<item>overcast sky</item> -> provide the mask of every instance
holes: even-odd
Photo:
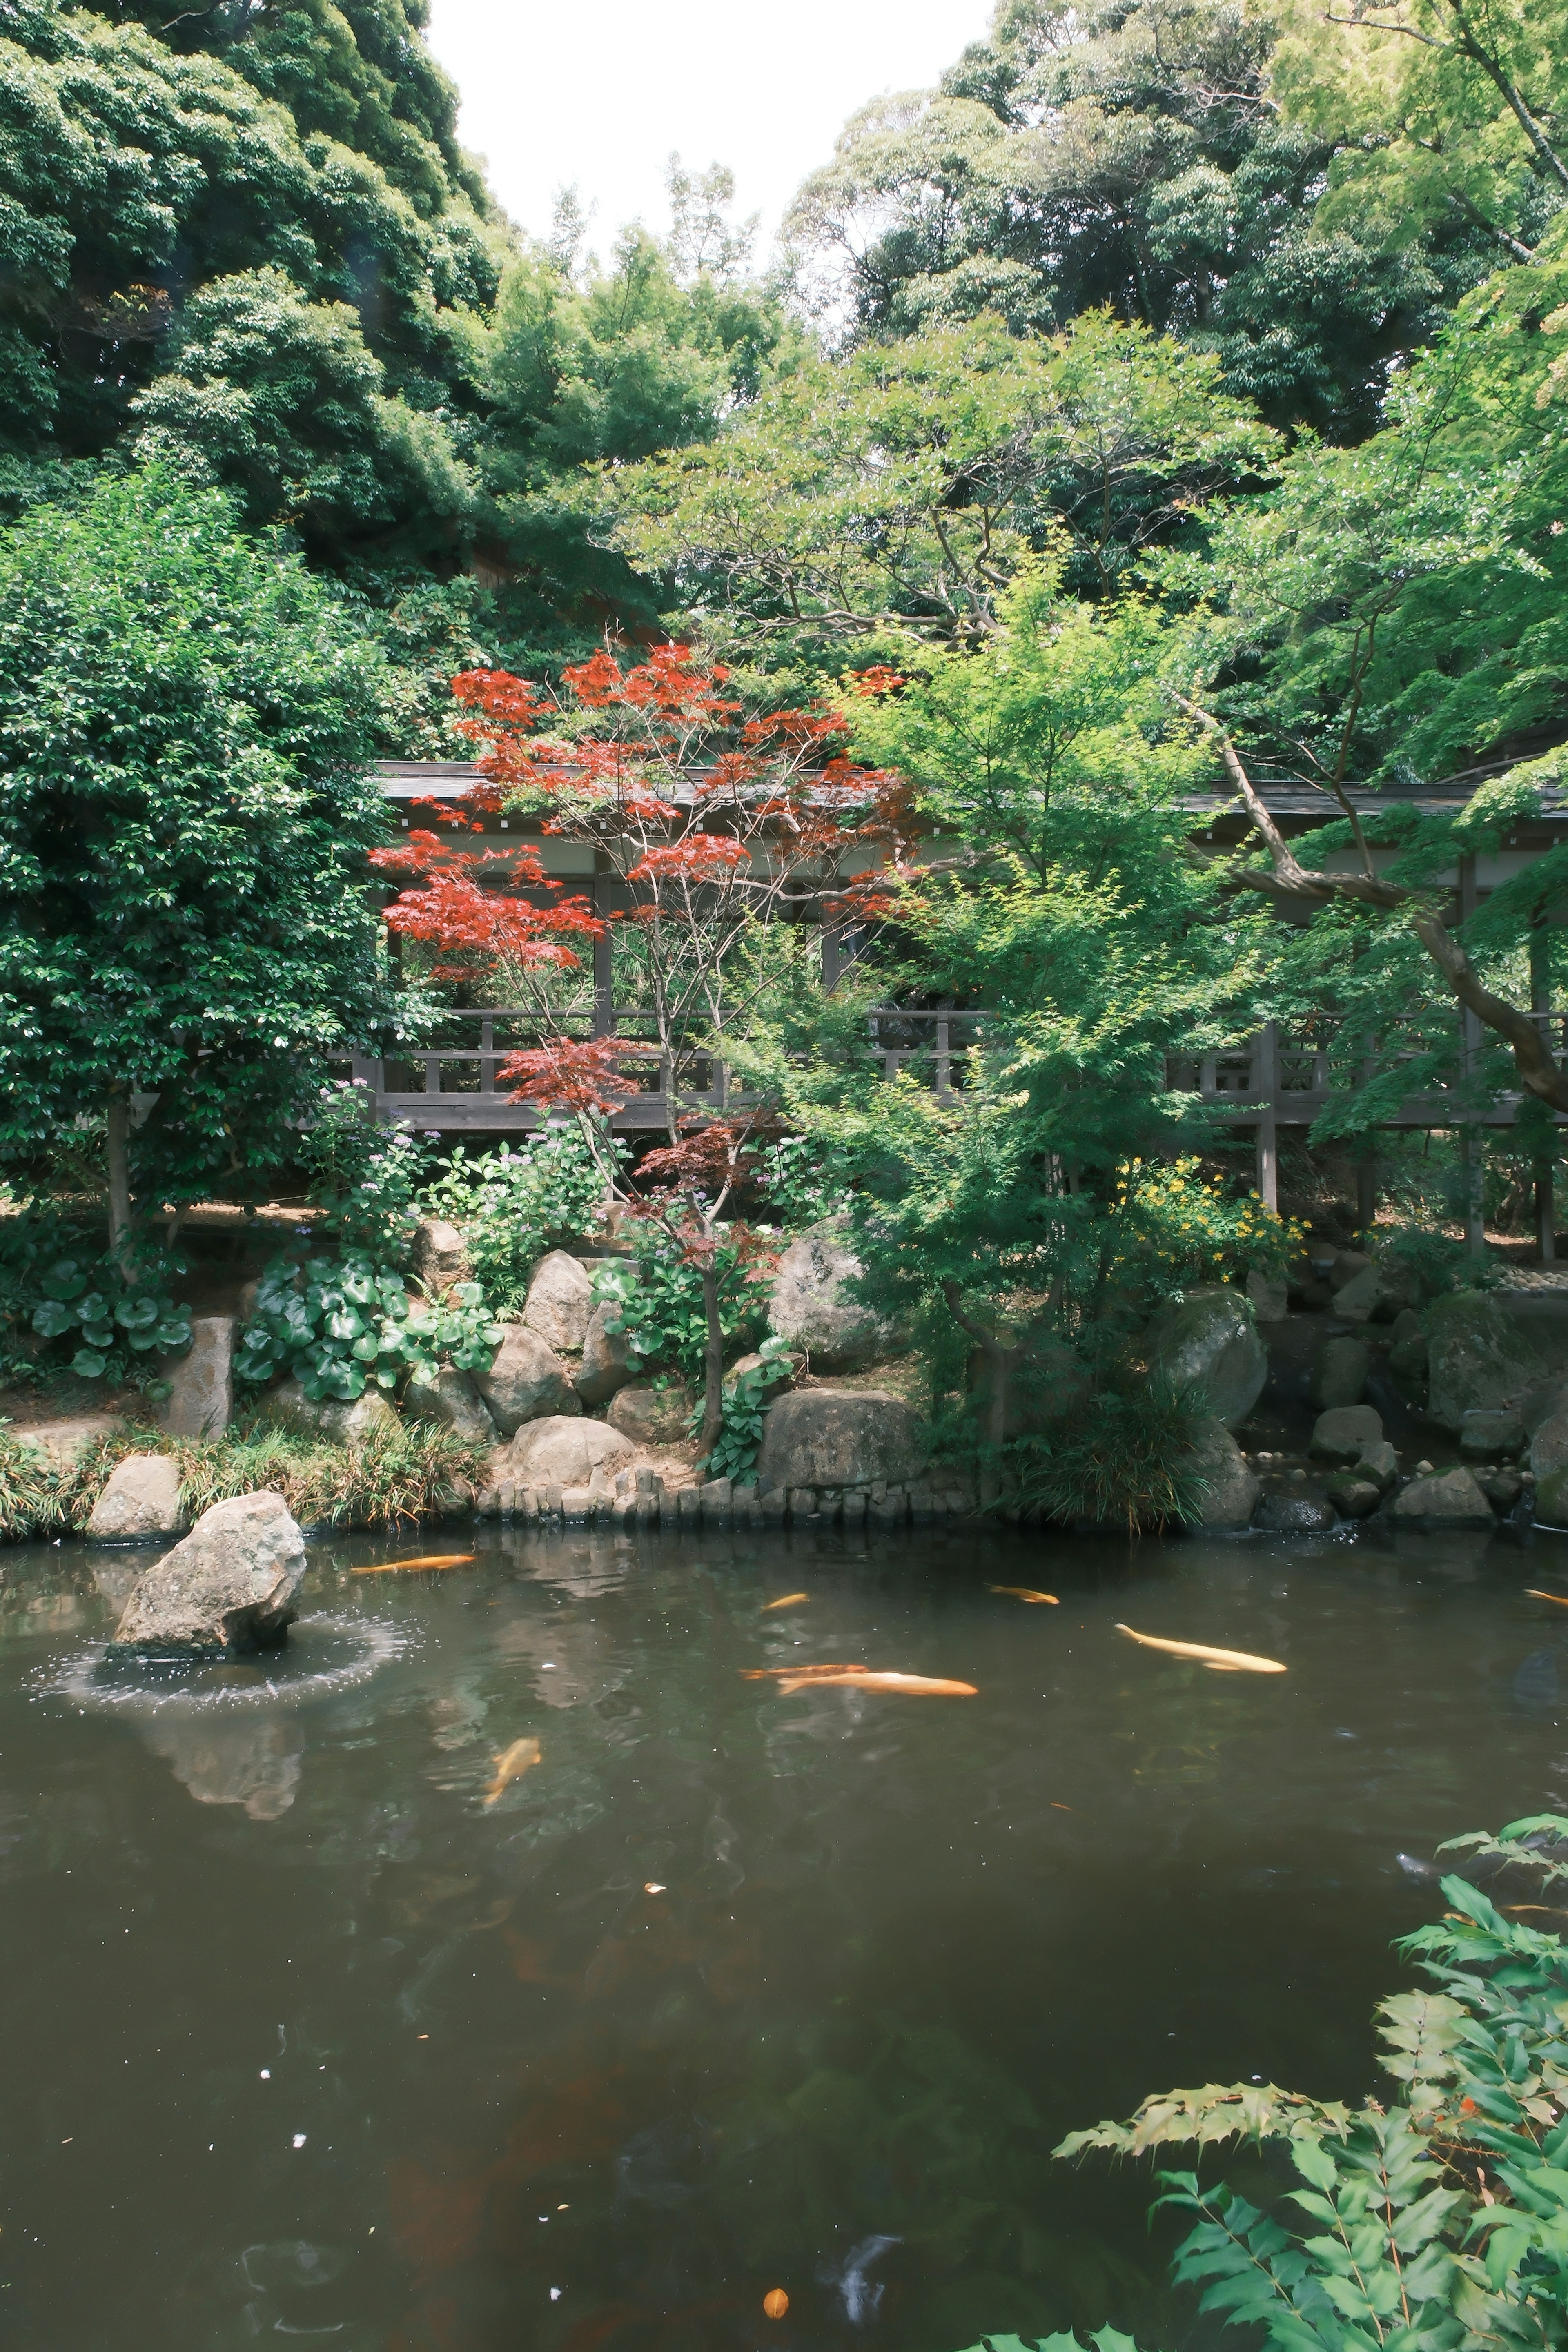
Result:
[[[762,213],[763,256],[788,200],[807,173],[827,158],[846,117],[879,92],[927,86],[989,22],[989,0],[687,0],[678,12],[639,0],[433,0],[429,41],[461,91],[460,138],[487,160],[492,186],[510,215],[532,235],[547,231],[556,189],[574,182],[593,215],[589,242],[605,254],[619,226],[637,215],[657,231],[668,226],[663,173],[672,149],[696,171],[717,160],[735,171],[739,214]]]

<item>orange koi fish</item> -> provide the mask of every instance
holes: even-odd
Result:
[[[542,1761],[541,1743],[537,1737],[524,1737],[516,1740],[495,1759],[495,1774],[486,1791],[484,1801],[487,1808],[497,1802],[510,1781],[521,1777]]]
[[[410,1559],[397,1559],[358,1568],[353,1570],[355,1575],[444,1569],[472,1562],[476,1555],[470,1554],[423,1556]]]
[[[807,1592],[795,1592],[763,1605],[762,1613],[768,1613],[774,1611],[784,1609],[807,1602],[810,1597]]]
[[[786,1665],[741,1671],[744,1679],[763,1679],[782,1675],[802,1681],[868,1671],[865,1666],[837,1663],[811,1665]]]
[[[1568,1607],[1568,1600],[1561,1596],[1535,1589],[1526,1588],[1524,1597],[1535,1598],[1552,1602],[1561,1606]]]
[[[987,1589],[994,1593],[1020,1599],[1025,1603],[1059,1605],[1058,1597],[1038,1590],[1005,1585],[991,1584]]]
[[[1282,1663],[1253,1654],[1141,1633],[1119,1622],[1114,1628],[1138,1643],[1175,1656],[1198,1662],[1214,1671],[1226,1672],[1284,1673],[1288,1670]]]

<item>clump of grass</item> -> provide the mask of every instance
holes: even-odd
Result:
[[[1147,1532],[1195,1518],[1208,1485],[1192,1458],[1195,1423],[1191,1406],[1174,1387],[1157,1377],[1112,1378],[1083,1394],[1071,1413],[1046,1437],[1022,1440],[1012,1449],[1017,1503],[1023,1514],[1061,1521],[1086,1520],[1097,1525],[1125,1527],[1130,1535]]]
[[[172,1455],[178,1465],[183,1505],[193,1520],[216,1502],[266,1487],[280,1493],[296,1519],[308,1526],[362,1527],[389,1530],[467,1507],[468,1487],[483,1484],[487,1451],[427,1423],[376,1430],[363,1440],[343,1445],[275,1427],[257,1427],[203,1441],[180,1440],[155,1427],[136,1426],[114,1432],[88,1445],[62,1473],[54,1471],[44,1457],[0,1428],[0,1539],[15,1540],[84,1528],[115,1466],[130,1455],[155,1453]]]

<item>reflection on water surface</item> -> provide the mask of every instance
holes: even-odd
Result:
[[[314,1545],[303,1622],[281,1657],[127,1681],[97,1653],[122,1591],[126,1557],[43,1546],[0,1554],[0,1963],[11,2001],[0,2266],[8,2343],[41,2352],[224,2352],[281,2334],[374,2352],[719,2352],[755,2345],[957,2352],[984,2331],[1118,2324],[1156,2346],[1193,2337],[1143,2221],[1148,2177],[1051,2165],[1060,2134],[1172,2084],[1258,2075],[1340,2097],[1372,2087],[1371,2005],[1401,1974],[1386,1946],[1435,1907],[1418,1864],[1445,1835],[1568,1802],[1559,1707],[1563,1635],[1525,1586],[1568,1589],[1568,1538],[1445,1538],[1126,1547],[937,1533],[875,1543],[710,1538],[643,1548],[489,1531],[471,1568],[356,1580],[384,1538]],[[961,1700],[746,1679],[746,1670],[833,1661],[975,1684]],[[1118,1636],[1115,1622],[1284,1661],[1284,1675],[1215,1673]],[[989,1587],[1057,1593],[1050,1609]]]

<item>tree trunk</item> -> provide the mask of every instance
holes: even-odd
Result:
[[[130,1102],[125,1091],[111,1092],[107,1106],[107,1153],[109,1203],[109,1252],[124,1273],[131,1235],[131,1202],[128,1148],[130,1123]]]
[[[701,1277],[706,1328],[704,1412],[700,1443],[700,1454],[706,1457],[718,1443],[722,1423],[722,1392],[724,1342],[720,1312],[719,1278],[717,1264],[710,1261],[702,1265]]]

